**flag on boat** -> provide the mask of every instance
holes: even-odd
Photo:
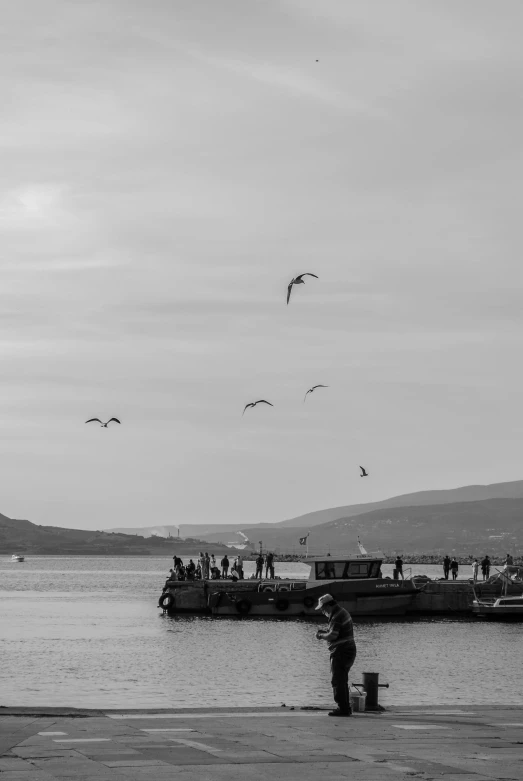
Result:
[[[366,550],[363,546],[360,541],[360,539],[358,536],[358,547],[362,555],[367,555],[367,551]]]
[[[299,544],[302,545],[306,545],[307,543],[307,539],[309,535],[308,533],[306,536],[299,538]]]

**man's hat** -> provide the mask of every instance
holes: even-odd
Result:
[[[316,606],[315,610],[319,610],[326,604],[328,604],[335,601],[331,594],[325,594],[320,597],[318,601],[318,605]]]

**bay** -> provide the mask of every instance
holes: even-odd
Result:
[[[165,618],[156,603],[172,561],[156,557],[95,557],[31,556],[22,564],[12,564],[7,556],[0,560],[0,705],[117,708],[289,705],[328,705],[332,703],[327,646],[315,638],[317,623],[309,620],[215,619],[204,616]],[[523,625],[484,623],[472,618],[458,620],[451,618],[360,621],[355,626],[358,656],[349,679],[358,683],[364,671],[380,672],[380,681],[391,686],[380,691],[381,704],[521,704]],[[307,577],[308,566],[298,563],[277,563],[277,576]],[[413,574],[421,573],[440,578],[441,567],[421,565],[412,567]],[[247,577],[254,571],[254,562],[244,563]],[[384,575],[392,574],[392,565],[383,565]]]

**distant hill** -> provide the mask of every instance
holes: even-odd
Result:
[[[309,539],[309,553],[317,553],[356,550],[358,536],[367,550],[380,549],[386,552],[444,552],[479,555],[484,553],[503,554],[508,551],[517,552],[523,547],[523,498],[517,499],[491,499],[473,502],[458,502],[429,505],[387,508],[340,518],[312,528]],[[299,545],[299,538],[307,534],[310,527],[294,528],[280,528],[247,527],[252,539],[262,540],[264,547],[280,552],[304,553],[305,547]],[[207,539],[212,542],[212,534]]]
[[[154,536],[166,538],[170,537],[174,538],[178,538],[178,527],[171,525],[155,525],[157,526],[141,527],[118,527],[105,530],[109,533],[114,533],[139,536],[146,538]]]
[[[0,514],[0,554],[20,553],[24,554],[73,555],[158,555],[171,559],[174,552],[181,556],[195,556],[202,547],[202,543],[152,537],[146,538],[140,536],[96,531],[88,531],[36,525],[27,520],[12,519]],[[224,546],[216,544],[212,546],[215,555],[230,550]]]
[[[170,535],[177,538],[179,529],[180,538],[184,539],[188,537],[205,540],[208,533],[219,533],[223,535],[223,538],[226,542],[237,539],[240,543],[240,538],[237,533],[242,530],[245,531],[245,524],[238,523],[236,524],[180,524],[179,526],[171,525],[160,525],[144,527],[118,527],[109,529],[105,531],[134,535],[138,534],[144,537],[149,537],[153,535],[167,537]]]
[[[240,532],[247,536],[254,546],[272,530],[285,528],[308,529],[345,517],[352,517],[380,509],[400,507],[446,504],[459,502],[480,501],[495,498],[523,498],[523,480],[485,485],[473,485],[452,489],[423,491],[400,495],[376,502],[342,506],[315,511],[286,520],[274,523],[198,524],[162,525],[144,527],[120,527],[107,530],[127,534],[137,534],[148,537],[154,534],[167,537],[170,533],[172,537],[178,537],[178,527],[181,538],[191,537],[214,542],[230,543],[236,541],[240,544],[244,541]]]
[[[422,491],[393,497],[382,501],[337,507],[312,512],[280,522],[276,525],[280,527],[296,527],[300,528],[317,526],[343,517],[354,516],[380,509],[399,507],[431,505],[461,502],[472,502],[498,498],[510,499],[523,498],[523,480],[485,485],[473,485],[451,489]]]

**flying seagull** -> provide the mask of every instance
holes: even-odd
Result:
[[[359,476],[363,477],[368,476],[368,473],[365,469],[365,468],[360,465],[360,467],[362,474]]]
[[[298,284],[304,284],[303,277],[308,275],[316,278],[316,279],[320,278],[318,276],[312,273],[307,272],[297,276],[297,277],[292,279],[288,286],[287,301],[287,305],[289,302],[293,285]]]
[[[121,421],[114,417],[113,417],[104,423],[98,418],[94,418],[90,419],[84,423],[94,422],[95,421],[100,423],[102,427],[106,427],[107,428],[109,423],[113,421],[119,424],[121,423]]]
[[[320,387],[324,388],[329,387],[329,386],[318,384],[309,389],[306,393],[304,399],[304,403],[306,399],[306,396],[310,393],[312,393],[315,389]]]
[[[245,413],[246,409],[250,407],[254,407],[258,404],[260,403],[264,403],[270,405],[270,406],[274,406],[274,405],[267,401],[262,399],[255,402],[250,403],[246,405],[242,414],[242,415]]]

